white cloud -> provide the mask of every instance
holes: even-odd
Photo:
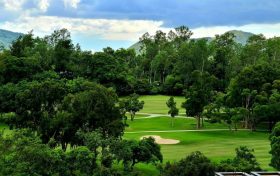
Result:
[[[50,4],[49,0],[39,0],[38,5],[39,9],[44,12],[46,12],[48,8],[50,5]]]
[[[157,30],[161,30],[165,32],[169,32],[170,28],[163,27],[164,21],[140,20],[127,20],[105,19],[94,19],[74,18],[47,16],[32,17],[30,14],[26,14],[13,21],[7,21],[0,24],[0,28],[20,32],[27,32],[33,29],[35,35],[42,36],[51,34],[55,30],[63,28],[67,28],[75,37],[80,36],[78,35],[88,36],[89,41],[98,38],[106,40],[116,40],[131,41],[136,42],[146,31],[153,35]],[[241,30],[257,34],[262,33],[267,37],[280,36],[280,23],[276,23],[274,24],[251,24],[240,26],[226,26],[204,27],[196,28],[192,29],[193,33],[194,33],[193,38],[206,37],[212,37],[216,34],[221,34],[227,31],[235,29],[236,30]]]
[[[66,8],[70,6],[71,7],[76,9],[77,8],[79,3],[80,3],[80,0],[62,0],[64,1],[64,5]]]
[[[21,9],[26,0],[2,0],[2,4],[4,5],[5,9],[13,11],[16,11]]]
[[[71,33],[79,35],[80,34],[86,35],[90,37],[98,36],[103,39],[110,40],[117,40],[136,41],[146,32],[153,33],[157,30],[167,31],[170,29],[162,27],[163,23],[162,21],[140,20],[125,20],[93,19],[71,18],[66,18],[50,16],[43,16],[37,17],[23,16],[14,21],[8,21],[0,24],[0,28],[20,32],[25,32],[29,31],[33,29],[35,34],[41,36],[46,35],[51,33],[57,29],[66,28],[71,31]]]

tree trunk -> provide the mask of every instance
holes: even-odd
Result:
[[[201,127],[204,128],[204,119],[202,115],[201,120]]]
[[[134,120],[133,113],[134,115],[133,111],[130,111],[131,120],[132,122]]]
[[[136,162],[133,158],[133,161],[131,165],[131,171],[132,171],[134,166],[136,163]]]
[[[249,127],[250,112],[249,108],[250,100],[251,96],[247,96],[246,99],[246,108],[248,112],[248,113],[245,117],[245,128],[248,129]]]
[[[61,144],[62,146],[62,150],[65,151],[67,150],[67,143],[62,142]]]
[[[200,120],[200,116],[198,116],[200,115],[196,116],[197,122],[197,129],[200,129],[201,127]]]

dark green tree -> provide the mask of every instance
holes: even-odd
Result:
[[[169,109],[168,114],[170,114],[172,121],[171,125],[173,128],[174,124],[174,119],[176,115],[178,115],[179,110],[176,106],[176,102],[174,101],[174,97],[170,97],[166,103],[166,104]]]
[[[214,176],[215,174],[215,168],[214,166],[208,158],[204,156],[201,152],[197,151],[198,152],[194,152],[187,156],[186,158],[182,159],[178,162],[173,163],[167,162],[162,171],[161,175],[164,176],[179,176],[186,175],[191,176]]]
[[[182,105],[182,107],[186,109],[186,113],[187,115],[195,117],[197,120],[197,128],[201,128],[201,120],[202,114],[204,107],[205,106],[211,102],[213,98],[213,86],[216,80],[215,77],[211,76],[207,73],[203,73],[199,71],[193,71],[192,76],[193,84],[186,91],[186,100]]]
[[[156,143],[154,138],[148,137],[150,138],[143,138],[143,139],[139,141],[131,140],[125,140],[119,141],[112,146],[112,151],[119,162],[122,161],[125,170],[133,170],[133,168],[136,164],[141,162],[144,163],[151,163],[155,164],[159,162],[162,162],[163,158],[161,153],[160,150],[160,146]]]
[[[144,101],[140,101],[139,99],[139,95],[138,95],[134,93],[135,94],[131,94],[127,99],[123,100],[124,107],[126,110],[126,112],[129,112],[131,117],[131,121],[133,121],[136,114],[136,112],[141,111],[139,110],[143,109],[144,105]]]
[[[271,134],[270,135],[269,140],[270,138],[271,148],[270,153],[272,156],[270,165],[276,169],[280,170],[280,123],[277,123],[274,128]]]

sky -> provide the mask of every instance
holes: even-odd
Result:
[[[84,50],[100,51],[103,48],[109,46],[115,49],[122,48],[126,48],[137,42],[139,38],[146,32],[153,34],[158,30],[166,32],[182,25],[188,26],[193,32],[193,38],[206,37],[212,37],[230,30],[241,30],[258,34],[262,33],[267,37],[280,36],[280,0],[0,0],[0,29],[4,29],[16,32],[26,33],[33,30],[34,35],[42,37],[50,34],[55,30],[63,28],[67,28],[71,33],[74,43],[79,43]]]

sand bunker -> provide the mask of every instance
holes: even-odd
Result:
[[[147,136],[142,136],[140,139],[151,137],[153,137],[154,138],[156,143],[161,144],[177,144],[181,141],[177,140],[171,139],[166,139],[159,137],[161,136],[151,135],[145,135]]]

